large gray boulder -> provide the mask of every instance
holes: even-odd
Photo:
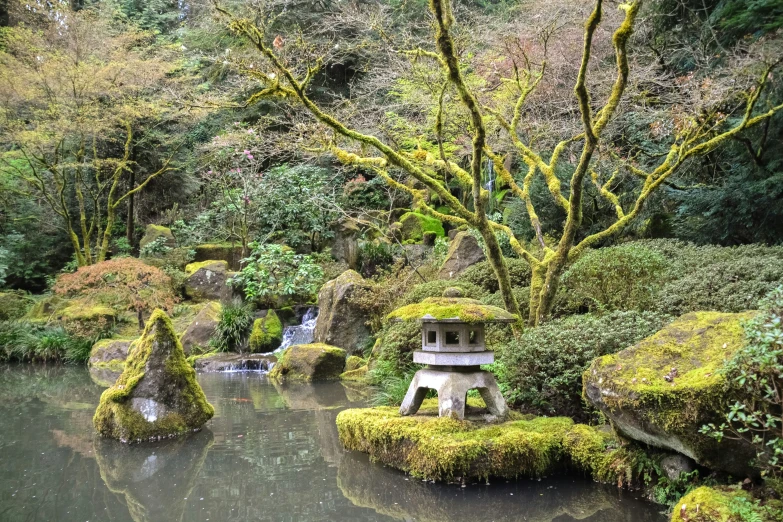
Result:
[[[485,259],[485,254],[475,237],[468,232],[464,231],[458,233],[451,242],[449,248],[446,258],[440,270],[439,275],[440,279],[451,279],[458,276],[469,267]]]
[[[232,288],[227,285],[227,282],[233,274],[228,271],[228,263],[223,260],[208,260],[206,261],[198,262],[187,265],[185,271],[188,276],[184,286],[185,293],[188,298],[194,301],[226,301],[230,300],[233,294]]]
[[[93,419],[94,426],[101,436],[117,439],[124,442],[137,442],[167,438],[200,429],[214,414],[214,409],[207,401],[203,391],[196,380],[195,371],[189,364],[169,318],[163,311],[158,309],[153,312],[142,335],[134,344],[126,361],[123,372],[113,386],[104,391]]]
[[[720,370],[725,360],[729,359],[745,344],[742,323],[753,316],[753,312],[737,314],[713,312],[697,312],[684,315],[657,333],[620,352],[595,359],[583,376],[584,396],[602,411],[621,435],[649,445],[676,451],[711,469],[724,471],[739,479],[759,473],[748,464],[756,457],[753,447],[742,441],[725,438],[721,442],[698,431],[703,425],[713,423],[717,425],[723,422],[727,403],[731,401],[731,388]]]
[[[209,302],[201,310],[187,327],[180,339],[183,349],[186,354],[190,354],[194,349],[201,348],[207,348],[220,320],[221,306],[220,302]]]
[[[365,310],[351,298],[369,285],[356,271],[348,270],[335,279],[326,283],[319,292],[318,299],[319,312],[314,333],[314,342],[327,344],[345,349],[350,354],[360,353],[371,333],[369,328],[366,324],[367,314]]]

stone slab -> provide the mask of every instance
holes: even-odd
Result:
[[[441,366],[476,366],[494,363],[494,352],[489,351],[464,353],[436,352],[418,350],[413,353],[413,363]]]

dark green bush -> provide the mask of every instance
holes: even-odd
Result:
[[[587,414],[582,404],[582,374],[596,357],[616,352],[630,346],[656,332],[670,320],[669,316],[651,312],[617,311],[600,316],[592,315],[579,315],[556,319],[534,328],[527,329],[516,339],[496,350],[496,363],[494,369],[509,401],[522,406],[524,410],[547,415],[564,415],[583,420]]]
[[[412,361],[412,352],[421,347],[421,325],[415,321],[386,323],[378,334],[379,340],[371,356],[369,378],[371,383],[376,386],[378,390],[374,399],[374,403],[392,405],[401,403],[408,385],[418,367]]]
[[[495,273],[488,261],[484,261],[469,267],[460,275],[455,279],[458,281],[469,283],[482,288],[489,293],[494,293],[498,291],[499,287]],[[510,273],[511,283],[513,287],[522,287],[530,285],[531,270],[528,264],[524,260],[513,258],[507,258],[506,262]]]
[[[642,310],[651,309],[666,273],[667,261],[662,254],[639,243],[628,244],[592,250],[581,256],[564,274],[561,280],[558,308],[570,311],[578,311],[585,308],[590,311],[627,310]]]
[[[35,362],[64,362],[83,363],[88,359],[93,343],[92,339],[70,335],[63,326],[55,326],[19,321],[17,322],[0,322],[0,361]]]
[[[405,294],[399,306],[420,302],[426,298],[435,297],[442,297],[444,291],[448,288],[459,288],[463,293],[462,297],[477,299],[481,299],[487,297],[487,292],[482,288],[471,283],[459,280],[435,280],[414,286],[410,291]]]
[[[523,320],[526,320],[529,312],[529,307],[530,289],[527,285],[523,287],[514,287],[512,291],[518,303]],[[496,306],[501,308],[505,308],[503,299],[500,291],[490,294],[480,299],[484,304]]]
[[[747,245],[735,247],[703,246],[676,240],[652,240],[640,242],[646,247],[657,251],[671,262],[663,279],[667,282],[661,289],[654,308],[661,312],[676,315],[698,310],[712,310],[728,312],[737,312],[757,308],[760,300],[783,282],[783,247],[769,247],[761,245]]]

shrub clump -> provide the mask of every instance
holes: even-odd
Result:
[[[456,278],[455,282],[462,282],[471,284],[484,289],[488,293],[494,293],[499,291],[499,287],[495,273],[492,267],[488,261],[482,261],[469,267],[461,274]],[[526,261],[515,258],[506,258],[506,262],[509,272],[512,287],[525,287],[530,285],[531,273],[530,267]]]
[[[462,297],[476,299],[481,299],[487,296],[487,292],[481,287],[465,281],[439,280],[435,280],[416,285],[409,291],[404,296],[400,304],[401,306],[405,305],[418,303],[428,298],[433,298],[442,297],[445,290],[452,287],[460,289],[462,293]]]
[[[668,263],[662,254],[639,243],[628,244],[592,250],[583,255],[565,272],[561,280],[561,297],[567,310],[578,310],[582,308],[592,311],[619,310],[648,310],[652,308]]]
[[[520,405],[527,411],[584,418],[586,414],[581,397],[582,374],[596,357],[617,352],[653,334],[671,321],[671,317],[653,312],[617,311],[600,316],[592,315],[580,315],[555,319],[536,327],[525,330],[521,335],[499,350],[495,367],[499,382],[509,401]]]
[[[241,351],[246,341],[254,320],[252,306],[240,301],[233,301],[233,302],[222,305],[218,323],[210,343],[215,350],[220,352],[237,351]]]
[[[51,325],[19,321],[17,322],[0,322],[0,362],[16,361],[21,362],[54,362],[61,361],[73,363],[82,363],[88,360],[93,343],[92,339],[73,335],[60,325]]]

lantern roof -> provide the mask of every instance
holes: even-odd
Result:
[[[426,323],[442,322],[447,323],[482,323],[499,322],[510,323],[518,321],[518,317],[498,307],[484,304],[477,300],[458,297],[434,297],[425,299],[421,302],[401,307],[389,314],[386,318],[393,321],[418,321]]]

